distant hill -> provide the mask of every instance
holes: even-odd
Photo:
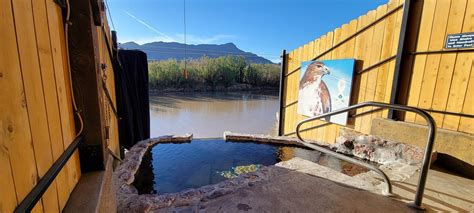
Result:
[[[238,48],[235,44],[231,43],[227,43],[225,44],[219,44],[221,45],[212,44],[186,45],[187,53],[187,58],[192,59],[199,58],[203,56],[207,56],[211,58],[215,58],[228,55],[240,55],[245,57],[249,62],[263,64],[274,63],[267,59],[250,52],[246,52]],[[127,42],[119,45],[121,49],[138,49],[143,51],[147,53],[148,60],[158,60],[156,61],[171,59],[175,59],[180,60],[184,59],[184,50],[185,44],[174,42],[156,42],[148,43],[141,45],[134,42]]]

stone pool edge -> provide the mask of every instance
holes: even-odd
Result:
[[[381,164],[389,164],[395,161],[403,160],[404,161],[411,165],[421,164],[424,151],[418,147],[408,144],[387,140],[371,135],[360,133],[350,129],[342,128],[340,136],[336,138],[336,140],[334,144],[325,143],[307,139],[308,142],[349,156]],[[243,142],[250,141],[260,143],[265,143],[287,145],[308,148],[300,143],[298,138],[283,136],[274,136],[262,134],[253,134],[237,133],[226,131],[223,135],[224,140],[235,142]]]
[[[249,141],[259,143],[265,143],[283,145],[297,146],[298,147],[307,148],[307,147],[300,143],[298,139],[293,137],[281,136],[276,136],[261,134],[254,134],[236,133],[228,131],[223,132],[223,137],[225,141],[240,142],[247,142]],[[330,144],[322,143],[319,142],[314,140],[307,140],[311,143],[313,143],[323,147],[330,148]]]
[[[252,186],[256,183],[268,179],[271,174],[276,172],[275,166],[263,167],[255,172],[240,175],[237,177],[215,184],[187,190],[175,193],[170,193],[161,195],[151,194],[138,194],[138,190],[132,185],[135,179],[135,176],[140,166],[143,157],[148,150],[155,145],[161,143],[189,143],[193,138],[192,134],[184,135],[171,135],[148,139],[141,141],[136,144],[127,152],[121,165],[119,165],[114,173],[116,194],[117,200],[117,208],[118,212],[145,212],[172,207],[197,206],[198,203],[208,201],[233,192],[244,187]]]

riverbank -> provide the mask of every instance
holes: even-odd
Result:
[[[183,92],[187,93],[202,92],[273,92],[277,93],[279,89],[278,87],[260,86],[255,86],[248,84],[236,84],[228,87],[220,86],[215,86],[217,87],[213,88],[210,86],[202,86],[190,88],[178,88],[170,87],[172,88],[154,89],[150,89],[149,92],[150,95],[157,95],[171,93],[176,93]]]
[[[250,63],[241,57],[233,56],[225,56],[227,57],[212,58],[204,57],[187,61],[168,60],[153,62],[149,62],[149,88],[152,90],[177,91],[240,91],[259,90],[262,88],[278,88],[280,79],[280,67],[275,64],[256,64]]]

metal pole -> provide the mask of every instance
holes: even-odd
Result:
[[[283,124],[284,126],[283,117],[283,113],[284,105],[283,101],[284,89],[285,89],[284,84],[285,73],[286,61],[286,50],[284,50],[282,51],[281,60],[280,80],[279,95],[279,119],[278,124],[279,122],[278,131],[278,135],[281,136],[283,135]]]
[[[422,206],[422,201],[425,187],[428,173],[430,165],[433,147],[436,134],[436,124],[432,116],[427,113],[423,111],[424,113],[421,114],[423,118],[427,121],[429,128],[428,138],[428,142],[426,146],[424,155],[423,159],[423,163],[420,174],[419,181],[416,193],[414,202],[409,204],[410,207],[421,210],[425,210]]]
[[[348,157],[327,149],[318,146],[314,144],[310,144],[304,141],[300,134],[300,128],[305,123],[338,114],[354,110],[359,108],[371,106],[396,110],[413,112],[420,115],[426,120],[429,129],[427,142],[423,159],[422,166],[420,173],[419,181],[415,197],[414,202],[410,203],[409,206],[416,209],[423,210],[422,201],[427,178],[431,160],[431,156],[434,144],[436,133],[436,124],[432,116],[425,111],[417,108],[402,105],[373,102],[364,102],[344,108],[320,115],[303,120],[298,123],[296,130],[297,137],[301,140],[302,144],[333,156],[346,160],[373,170],[382,175],[387,185],[387,191],[391,193],[391,186],[389,181],[385,174],[379,169],[372,165],[366,166],[362,161],[358,163],[356,159],[350,158],[351,160],[347,159]]]
[[[411,5],[413,0],[405,0],[402,20],[398,46],[398,50],[396,55],[396,59],[394,72],[392,80],[392,87],[390,99],[390,104],[396,104],[399,93],[399,85],[400,75],[403,65],[404,60],[406,55],[405,46],[406,48],[406,38],[409,31],[407,30],[409,22]],[[388,114],[388,118],[395,119],[395,114],[393,110],[389,110]]]

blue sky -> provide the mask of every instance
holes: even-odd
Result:
[[[240,49],[255,53],[276,62],[278,59],[282,49],[291,50],[316,38],[384,3],[389,0],[186,0],[187,39],[188,43],[196,44],[205,43],[221,44],[231,42],[235,43]],[[183,42],[183,0],[107,0],[118,35],[119,42],[135,41],[140,44],[155,41],[170,41]]]

